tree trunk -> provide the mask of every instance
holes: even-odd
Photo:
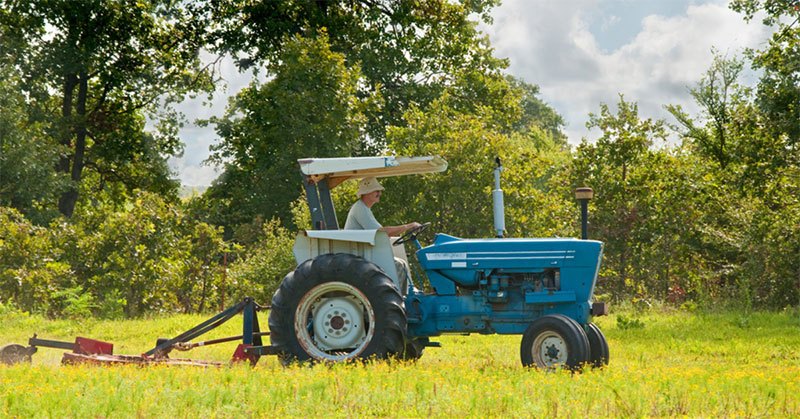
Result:
[[[72,137],[71,122],[74,89],[77,85],[77,76],[74,74],[69,74],[65,76],[63,88],[62,113],[62,128],[60,138],[60,144],[67,148],[71,148]],[[62,154],[56,168],[58,172],[66,173],[70,173],[70,158],[68,154]]]
[[[73,74],[66,74],[63,87],[62,114],[62,123],[60,137],[60,144],[66,149],[61,155],[56,167],[56,172],[68,174],[71,172],[70,168],[72,160],[68,151],[72,149],[72,140],[73,136],[72,121],[73,94],[78,82],[77,75]],[[63,192],[58,204],[59,212],[65,216],[69,217],[72,213],[65,197],[69,190]]]
[[[208,277],[207,273],[204,273],[202,279],[202,286],[200,302],[199,303],[198,312],[203,313],[205,308],[205,303],[207,295],[208,281]]]
[[[78,91],[77,103],[75,105],[77,114],[74,122],[68,120],[67,123],[70,127],[74,126],[75,143],[73,156],[70,169],[70,162],[68,157],[62,157],[60,165],[64,172],[70,173],[71,183],[68,188],[61,196],[59,200],[59,210],[65,217],[71,217],[73,213],[78,197],[78,186],[81,179],[82,171],[84,164],[87,131],[86,124],[86,105],[88,89],[88,76],[86,72],[82,72],[79,77],[74,77],[73,80],[77,79]],[[62,113],[66,113],[71,117],[71,112],[67,107],[67,99],[71,109],[72,95],[72,91],[65,91],[64,108]],[[72,134],[72,130],[68,130],[71,138]],[[68,77],[67,84],[71,82]],[[71,89],[74,90],[74,83]]]

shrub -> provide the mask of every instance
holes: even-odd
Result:
[[[251,247],[247,255],[231,266],[228,277],[228,288],[232,297],[239,299],[245,296],[252,296],[260,303],[268,303],[284,276],[296,267],[295,260],[292,251],[294,236],[285,228],[281,226],[279,220],[273,219],[263,225],[263,236],[261,240]]]

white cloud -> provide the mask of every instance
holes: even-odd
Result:
[[[605,31],[615,26],[621,21],[620,17],[615,15],[611,15],[603,18],[603,21],[600,29]]]
[[[219,169],[213,166],[196,163],[189,163],[183,158],[174,158],[169,160],[171,169],[177,172],[182,185],[189,186],[209,186],[214,179],[221,173]]]
[[[668,118],[662,105],[679,103],[689,110],[695,107],[687,89],[695,85],[712,60],[711,47],[731,56],[739,54],[743,48],[761,46],[770,33],[756,20],[749,24],[723,4],[689,5],[683,14],[670,17],[651,15],[638,22],[617,21],[617,25],[641,25],[642,30],[626,44],[611,51],[603,51],[588,28],[587,18],[593,11],[598,2],[587,0],[576,0],[560,2],[536,2],[536,7],[523,0],[509,0],[494,12],[494,26],[486,29],[498,56],[511,58],[510,73],[540,86],[543,98],[566,118],[569,140],[575,144],[583,137],[591,137],[584,126],[588,113],[597,111],[601,102],[614,106],[618,101],[618,94],[623,93],[627,101],[637,101],[641,117]]]
[[[184,114],[188,120],[185,126],[181,129],[179,134],[185,145],[185,149],[182,157],[174,157],[169,160],[169,167],[177,173],[179,179],[183,185],[192,186],[208,186],[221,173],[220,168],[203,162],[209,155],[211,146],[219,141],[213,126],[201,127],[194,122],[199,119],[207,119],[213,116],[223,116],[230,97],[234,96],[245,87],[254,79],[252,73],[240,73],[231,57],[224,57],[217,66],[218,75],[222,78],[222,82],[210,99],[205,95],[186,100],[177,105],[176,109]],[[201,57],[206,62],[212,62],[216,57],[204,52]]]

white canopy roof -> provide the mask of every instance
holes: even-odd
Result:
[[[328,186],[332,188],[349,179],[358,179],[366,177],[386,177],[403,175],[441,172],[447,170],[447,162],[439,156],[409,157],[381,156],[377,157],[325,158],[298,159],[302,173],[310,177],[313,182],[318,182],[322,179],[328,179]]]

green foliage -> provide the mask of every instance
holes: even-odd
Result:
[[[798,285],[800,266],[796,256],[800,250],[800,233],[797,228],[800,224],[800,205],[796,204],[784,208],[772,209],[762,203],[754,208],[744,239],[741,257],[742,262],[737,278],[737,284],[740,293],[739,297],[744,300],[746,307],[755,306],[766,306],[779,308],[797,305],[800,300],[800,289]]]
[[[53,293],[52,297],[64,307],[59,311],[68,318],[75,319],[83,319],[91,317],[93,313],[93,309],[97,307],[95,300],[91,293],[85,292],[79,285],[78,287],[62,289]]]
[[[741,199],[753,202],[751,221],[747,229],[740,282],[748,289],[755,304],[775,307],[796,306],[800,300],[798,281],[800,277],[800,261],[797,257],[800,243],[798,236],[800,205],[800,137],[800,81],[800,28],[796,25],[800,14],[797,2],[785,0],[739,0],[732,3],[732,8],[745,14],[745,19],[750,19],[758,12],[763,10],[764,24],[778,26],[768,45],[758,51],[749,51],[753,67],[761,73],[751,111],[741,116],[749,129],[743,132],[741,137],[744,144],[740,171],[743,179]]]
[[[318,417],[322,405],[326,416],[415,417],[797,417],[800,413],[797,397],[800,387],[797,377],[800,342],[796,313],[755,312],[748,315],[749,328],[738,327],[739,311],[694,314],[656,311],[640,315],[645,328],[619,329],[613,316],[596,319],[610,345],[610,364],[601,370],[587,370],[577,374],[521,368],[519,361],[519,336],[483,335],[437,337],[442,348],[428,348],[417,362],[378,362],[282,367],[275,356],[261,357],[255,369],[246,364],[209,368],[58,366],[63,351],[43,348],[33,356],[33,364],[0,368],[0,406],[5,417],[67,416],[146,417],[245,416]],[[48,331],[39,337],[66,340],[74,339],[75,331],[113,342],[115,354],[137,354],[153,347],[154,338],[182,331],[207,319],[198,315],[158,316],[144,320],[80,322],[74,321],[47,321],[41,317],[7,313],[0,334],[0,342],[24,342],[33,330]],[[199,348],[176,356],[220,361],[227,364],[236,342]],[[241,334],[241,321],[235,318],[214,332],[214,337]],[[483,386],[494,391],[475,391]]]
[[[736,160],[739,152],[737,142],[743,140],[735,131],[736,127],[733,123],[736,113],[749,106],[748,102],[749,90],[738,84],[738,79],[744,64],[740,59],[726,59],[714,51],[715,56],[711,66],[695,88],[689,91],[703,110],[702,115],[706,121],[704,127],[698,127],[690,117],[684,113],[679,106],[668,106],[667,108],[684,128],[683,136],[691,140],[701,154],[715,162],[724,170],[732,160]]]
[[[388,135],[390,148],[399,155],[440,155],[448,161],[449,167],[445,173],[421,177],[386,179],[387,197],[375,210],[376,216],[389,226],[414,220],[435,222],[434,230],[465,237],[494,237],[491,194],[496,157],[500,157],[504,166],[502,177],[505,196],[508,235],[512,237],[543,235],[569,235],[576,230],[574,211],[565,195],[547,193],[550,189],[561,190],[555,179],[566,163],[567,155],[556,147],[553,138],[543,131],[532,129],[523,133],[508,130],[521,116],[520,95],[501,79],[485,80],[494,94],[479,101],[471,101],[465,106],[463,89],[469,91],[475,88],[475,79],[463,86],[459,85],[424,109],[414,107],[406,115],[406,127],[392,127]],[[493,102],[507,102],[507,108],[517,113],[494,113]]]
[[[59,149],[45,134],[42,124],[31,123],[26,112],[25,99],[21,87],[21,80],[13,72],[10,66],[0,64],[0,133],[0,206],[4,206],[16,208],[30,219],[40,224],[46,224],[48,220],[54,216],[52,209],[55,205],[56,196],[55,192],[63,182],[55,173],[55,166]]]
[[[800,13],[796,0],[736,0],[731,3],[731,8],[744,14],[747,20],[752,19],[758,12],[762,12],[763,23],[776,28],[768,45],[762,49],[748,51],[752,58],[753,67],[762,71],[757,90],[756,104],[768,123],[767,129],[771,138],[773,157],[776,161],[796,165],[800,162],[800,152],[797,147],[800,142],[800,127],[797,123],[800,118],[800,107],[796,106],[800,98],[800,84],[797,79],[800,75],[800,67],[797,63],[800,58],[800,28],[797,24]]]
[[[683,240],[693,237],[692,221],[697,215],[699,205],[691,202],[698,188],[702,188],[702,173],[692,171],[696,167],[678,150],[655,150],[650,147],[656,141],[666,139],[664,121],[640,120],[637,105],[626,101],[621,96],[617,114],[612,114],[607,105],[601,105],[601,115],[591,115],[587,126],[599,128],[602,134],[593,145],[585,141],[577,148],[572,169],[572,183],[576,186],[590,186],[597,192],[592,203],[590,237],[606,242],[601,287],[612,291],[616,297],[653,294],[665,299],[669,287],[674,284],[687,287],[684,280],[694,268],[683,264],[690,261]]]
[[[792,225],[797,225],[800,160],[797,144],[798,135],[795,111],[797,100],[797,66],[786,63],[796,62],[798,37],[795,28],[786,25],[778,18],[797,14],[796,4],[783,1],[742,1],[732,2],[733,9],[743,12],[748,20],[761,8],[766,12],[765,23],[779,25],[770,45],[763,50],[748,52],[754,67],[763,71],[755,96],[738,82],[743,60],[723,58],[717,55],[706,74],[691,92],[702,109],[700,126],[678,108],[668,107],[685,129],[681,133],[701,155],[716,163],[704,177],[707,187],[702,189],[705,205],[697,218],[700,234],[694,246],[704,265],[697,270],[707,269],[706,292],[725,298],[731,298],[743,307],[764,306],[781,307],[798,303],[797,273],[800,269],[797,258],[789,255],[796,251],[797,242]]]
[[[494,58],[486,38],[478,31],[475,19],[490,23],[490,11],[499,2],[495,0],[471,0],[451,1],[445,0],[378,2],[363,0],[348,2],[312,2],[300,0],[257,1],[223,0],[195,5],[196,12],[212,21],[219,22],[210,35],[215,47],[224,52],[234,51],[243,67],[266,62],[280,61],[288,43],[298,34],[312,39],[325,32],[329,37],[331,51],[344,56],[349,66],[360,64],[365,81],[359,87],[359,97],[370,96],[374,86],[380,86],[386,104],[381,111],[367,114],[367,134],[373,142],[369,155],[382,149],[387,126],[402,125],[403,115],[411,104],[426,105],[439,96],[446,87],[453,84],[455,77],[468,70],[483,74],[489,74],[507,66],[507,61]]]
[[[530,137],[534,140],[543,137],[534,132],[538,130],[545,131],[553,141],[557,145],[563,148],[568,148],[567,140],[566,136],[563,132],[564,120],[554,109],[537,97],[539,93],[539,87],[528,83],[512,76],[507,76],[507,80],[511,87],[520,91],[522,96],[520,105],[522,109],[522,116],[517,122],[513,124],[514,131],[522,133],[531,133]]]
[[[105,292],[114,291],[121,292],[125,299],[125,315],[138,316],[146,311],[167,309],[170,301],[162,296],[170,295],[175,289],[170,286],[180,278],[179,262],[170,257],[173,251],[180,248],[180,239],[177,229],[177,217],[169,217],[170,209],[163,200],[152,194],[143,193],[136,197],[129,211],[117,211],[106,214],[94,228],[86,229],[86,235],[79,243],[84,259],[83,275],[91,288],[97,290],[99,299],[104,299]]]
[[[641,319],[628,317],[624,315],[616,315],[616,325],[618,329],[622,330],[637,329],[641,329],[645,327],[645,323]]]
[[[98,175],[101,183],[119,183],[129,191],[139,188],[175,195],[177,187],[170,179],[164,157],[178,153],[181,147],[176,131],[177,115],[173,112],[157,110],[193,91],[211,88],[211,78],[206,69],[201,68],[198,51],[203,42],[203,26],[171,2],[158,0],[131,2],[112,0],[69,1],[65,0],[24,2],[5,0],[0,3],[0,35],[0,65],[20,75],[20,86],[26,97],[26,113],[31,120],[42,124],[47,135],[26,138],[42,147],[60,143],[60,156],[56,170],[70,179],[69,183],[58,185],[58,209],[64,215],[71,216],[77,203],[85,171]],[[148,112],[156,124],[156,135],[145,132],[145,116]]]
[[[139,192],[127,208],[116,210],[112,204],[83,207],[70,222],[59,219],[47,228],[34,226],[20,214],[10,208],[0,207],[0,294],[3,300],[23,310],[45,313],[49,315],[83,316],[89,313],[110,318],[138,316],[149,312],[181,310],[187,312],[205,311],[217,308],[223,295],[224,253],[232,251],[222,239],[221,229],[187,219],[180,208],[151,193]]]
[[[293,235],[281,225],[278,220],[274,219],[263,224],[263,232],[259,240],[251,246],[249,252],[231,266],[227,280],[226,289],[234,302],[246,296],[253,296],[258,302],[268,303],[285,275],[293,270],[296,265],[292,250],[294,239]]]
[[[380,96],[376,91],[368,98],[357,98],[356,89],[361,77],[359,68],[345,66],[345,57],[330,50],[325,34],[313,39],[296,37],[285,44],[280,60],[271,65],[270,72],[276,76],[262,85],[254,84],[239,93],[228,109],[225,118],[212,118],[222,142],[214,148],[213,161],[225,162],[225,172],[206,193],[209,199],[227,205],[220,209],[221,223],[230,229],[249,222],[256,217],[266,219],[277,216],[286,227],[291,225],[290,204],[301,195],[302,182],[297,163],[299,158],[348,156],[361,151],[360,139],[365,127],[364,111],[368,108],[380,105]]]
[[[182,235],[179,246],[182,251],[176,254],[173,258],[180,262],[180,272],[172,287],[182,311],[187,313],[198,312],[205,312],[217,308],[215,303],[225,298],[226,288],[225,275],[227,253],[237,250],[222,240],[222,227],[215,227],[202,222],[193,223],[183,219],[183,224],[180,229]]]
[[[3,301],[25,310],[46,311],[50,302],[51,294],[64,286],[63,275],[68,273],[68,267],[54,260],[55,254],[49,243],[49,234],[45,228],[33,225],[14,209],[0,206],[0,264],[0,295]]]

